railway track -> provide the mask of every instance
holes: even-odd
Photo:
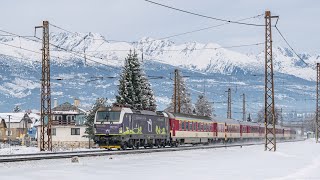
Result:
[[[68,152],[42,153],[24,154],[2,155],[0,157],[0,163],[18,162],[27,161],[41,160],[48,159],[60,159],[71,158],[75,156],[79,157],[83,157],[106,156],[115,155],[138,154],[148,153],[161,152],[183,151],[188,150],[207,149],[222,148],[239,147],[248,146],[261,145],[265,143],[260,142],[256,142],[254,143],[229,144],[202,145],[196,146],[183,146],[171,148],[159,148],[145,149],[125,150],[113,151],[103,150],[81,151]],[[293,142],[300,141],[304,141],[304,139],[302,140],[281,141],[277,143]]]

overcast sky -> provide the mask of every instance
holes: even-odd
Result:
[[[42,20],[49,20],[50,23],[60,26],[71,31],[84,32],[93,32],[102,34],[108,39],[135,41],[145,36],[149,37],[158,38],[165,37],[174,34],[220,24],[220,22],[186,14],[151,4],[142,0],[4,0],[0,2],[0,29],[25,35],[33,35],[35,25],[41,25]],[[320,16],[320,0],[173,0],[153,0],[161,3],[206,15],[219,18],[236,20],[253,16],[264,13],[265,10],[270,10],[273,15],[279,15],[280,19],[278,23],[279,28],[298,53],[303,52],[316,53],[320,53],[318,42],[320,39],[320,26],[319,19],[315,18]],[[239,25],[228,25],[171,39],[178,43],[190,41],[203,42],[203,43],[212,42],[225,46],[256,43],[264,41],[264,31],[263,27],[251,27]],[[238,49],[243,52],[263,51],[263,46]],[[273,31],[275,44],[282,44],[282,41],[275,31]],[[264,23],[264,17],[247,22],[260,24]],[[60,30],[50,28],[51,32]]]

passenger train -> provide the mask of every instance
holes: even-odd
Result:
[[[110,148],[124,149],[128,148],[151,147],[178,146],[182,144],[205,144],[221,142],[247,141],[260,140],[264,139],[265,129],[264,124],[252,122],[243,122],[232,119],[213,117],[207,117],[167,112],[139,111],[124,107],[118,107],[114,107],[100,108],[96,113],[94,122],[95,134],[95,141],[101,148],[112,149]],[[276,125],[276,133],[277,139],[287,140],[296,138],[296,132],[294,129],[286,128]]]

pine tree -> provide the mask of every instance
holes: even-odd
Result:
[[[252,122],[251,116],[250,112],[247,119],[247,122]]]
[[[196,109],[196,114],[199,116],[208,116],[208,117],[212,116],[212,107],[208,100],[207,99],[203,94],[202,94],[198,96],[198,99],[195,105]]]
[[[192,105],[190,93],[188,91],[184,80],[182,77],[181,73],[178,73],[178,79],[179,84],[176,86],[179,86],[179,92],[176,93],[179,94],[180,94],[180,107],[181,105],[180,113],[188,114],[192,114],[193,112],[193,107]],[[174,95],[173,93],[172,100],[169,106],[165,111],[174,112]],[[178,102],[178,94],[177,97],[176,102]]]
[[[13,112],[18,113],[16,112],[21,112],[21,108],[17,105],[16,105],[13,110]]]
[[[145,74],[142,69],[137,55],[134,50],[132,55],[131,50],[127,58],[126,58],[124,67],[119,81],[119,86],[118,95],[116,98],[118,104],[129,105],[134,109],[141,110],[148,110],[155,111],[156,109],[155,98],[149,82]]]
[[[85,131],[86,134],[88,134],[89,138],[93,138],[94,134],[94,120],[96,111],[101,107],[105,107],[106,106],[105,102],[106,104],[106,99],[104,98],[97,98],[95,103],[93,105],[90,111],[89,112],[85,117],[86,121],[85,120],[85,124],[87,127]]]

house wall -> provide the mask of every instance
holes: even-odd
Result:
[[[24,122],[11,122],[10,125],[10,132],[11,130],[10,139],[13,140],[14,140],[24,137],[24,136],[27,132],[27,129],[24,128]],[[7,121],[6,125],[7,123],[7,132],[9,129],[9,124]],[[31,126],[31,123],[28,123],[28,128],[32,127]],[[4,133],[7,135],[8,135],[8,132]]]
[[[89,146],[89,139],[85,137],[82,137],[86,135],[85,132],[86,127],[85,126],[65,125],[63,126],[52,126],[52,143],[53,149],[55,148],[59,149],[60,148],[70,149],[75,148],[88,148]],[[79,128],[80,130],[80,134],[78,135],[71,135],[71,129],[74,128]],[[40,133],[36,133],[38,134],[38,146],[40,146]],[[38,130],[36,131],[40,132],[40,126],[38,126]],[[93,145],[92,139],[91,141],[91,145]],[[54,132],[55,130],[55,134]]]
[[[3,142],[7,140],[6,132],[6,128],[4,123],[1,123],[1,120],[0,123],[0,142]]]

